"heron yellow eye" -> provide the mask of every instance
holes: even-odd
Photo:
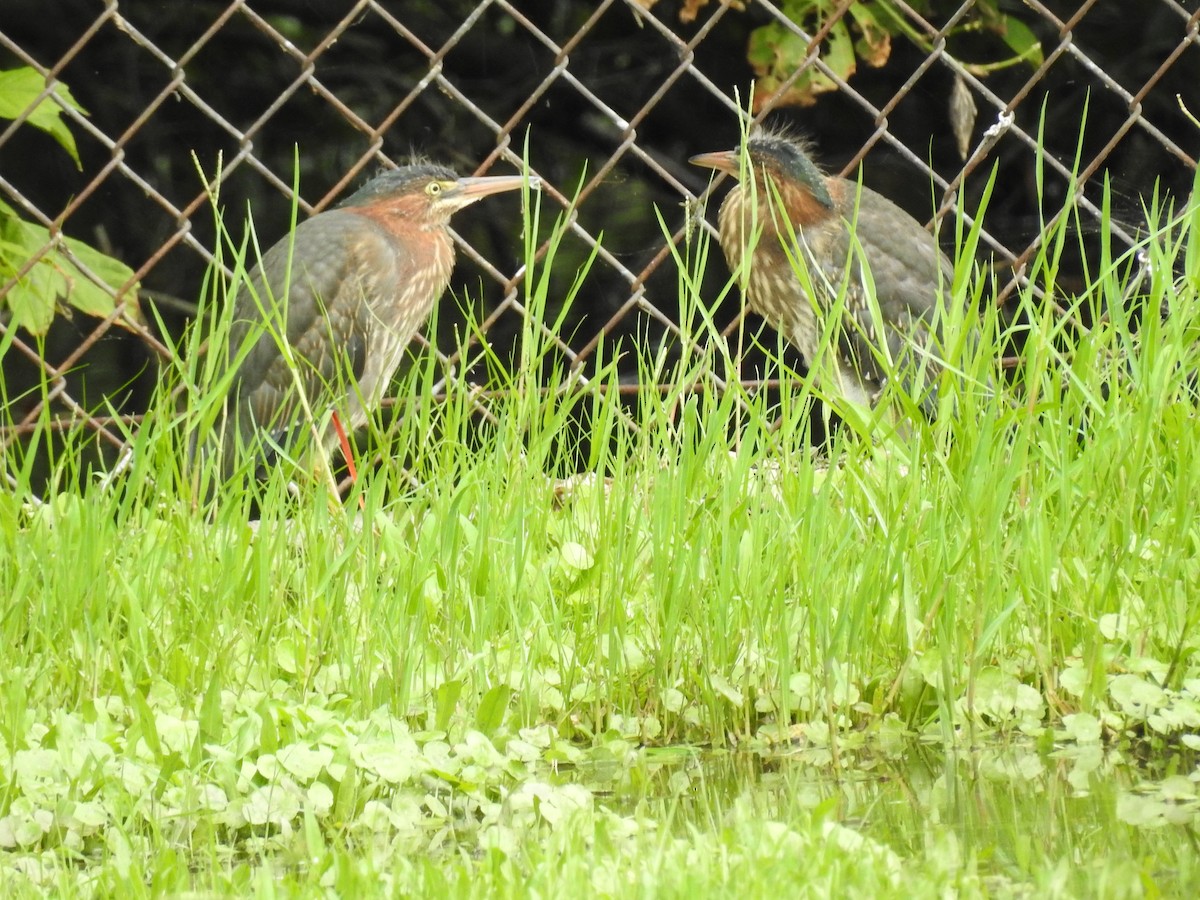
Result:
[[[440,195],[447,186],[444,182],[434,181],[427,184],[426,191],[427,195],[432,198]]]

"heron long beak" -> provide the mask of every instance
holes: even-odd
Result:
[[[525,176],[520,175],[504,176],[462,177],[456,180],[453,195],[464,204],[472,202],[492,194],[520,189],[526,182]],[[530,189],[540,190],[540,179],[530,175],[528,182]]]
[[[739,169],[739,161],[737,152],[731,150],[705,153],[693,156],[688,160],[691,164],[714,169],[737,176]]]

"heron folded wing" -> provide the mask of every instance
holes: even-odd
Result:
[[[332,211],[298,226],[292,239],[275,245],[265,256],[235,300],[231,345],[235,350],[252,337],[255,342],[238,368],[235,389],[237,393],[237,430],[244,441],[252,440],[255,432],[265,431],[283,439],[302,418],[300,399],[304,395],[311,410],[323,409],[347,394],[364,369],[370,318],[348,246],[355,238],[353,214]],[[280,352],[286,344],[290,353]]]
[[[931,235],[902,209],[883,196],[864,190],[860,194],[857,215],[872,222],[871,229],[854,229],[852,219],[836,239],[838,245],[830,257],[843,265],[841,272],[827,273],[837,287],[844,274],[847,259],[852,267],[845,307],[849,320],[841,330],[838,351],[858,363],[862,377],[873,382],[876,391],[887,377],[887,368],[895,372],[904,390],[919,400],[927,417],[934,417],[937,406],[936,385],[941,337],[941,322],[938,316],[939,268],[942,286],[948,289],[954,273],[948,259],[941,253]],[[864,261],[874,287],[874,304],[869,303],[862,275]],[[884,352],[891,366],[882,365]]]

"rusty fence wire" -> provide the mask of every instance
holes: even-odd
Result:
[[[533,174],[542,176],[544,213],[570,212],[569,235],[583,254],[595,252],[597,292],[569,333],[549,335],[565,363],[585,378],[606,340],[620,334],[678,338],[673,254],[695,226],[711,229],[716,203],[702,220],[696,210],[728,187],[687,166],[687,153],[726,148],[749,101],[754,75],[728,82],[728,30],[775,34],[774,70],[753,94],[755,120],[784,116],[827,148],[838,137],[835,171],[877,173],[910,186],[902,205],[927,220],[966,215],[994,166],[1004,196],[1031,192],[1037,167],[1056,196],[1076,193],[1082,218],[1127,247],[1137,239],[1137,215],[1104,219],[1100,185],[1111,170],[1141,193],[1156,178],[1178,194],[1192,183],[1200,131],[1189,115],[1200,114],[1200,12],[1195,1],[1144,0],[1136,17],[1153,32],[1125,23],[1130,5],[1094,0],[1013,4],[965,0],[959,5],[897,0],[869,5],[893,12],[887,77],[835,64],[838,35],[862,33],[862,4],[824,2],[822,17],[796,16],[801,3],[782,0],[601,0],[592,4],[480,0],[438,31],[418,28],[408,12],[422,5],[388,0],[348,2],[300,31],[277,3],[241,0],[197,6],[186,33],[163,23],[175,5],[94,0],[73,4],[61,21],[18,21],[0,12],[0,69],[30,67],[46,80],[36,100],[0,122],[0,198],[23,220],[47,229],[47,243],[0,279],[0,347],[4,346],[11,420],[0,439],[5,447],[37,427],[50,403],[53,427],[86,427],[115,448],[123,441],[116,419],[135,425],[142,410],[129,403],[115,413],[70,379],[122,325],[152,367],[172,352],[154,326],[124,322],[120,302],[163,282],[187,302],[200,296],[202,271],[217,264],[210,197],[196,164],[219,193],[251,181],[307,216],[335,203],[378,167],[400,163],[418,122],[434,156],[447,146],[446,135],[469,134],[470,159],[455,158],[459,170],[510,172],[527,153]],[[119,302],[103,320],[76,316],[67,340],[43,343],[16,326],[4,298],[53,253],[61,253]],[[510,246],[461,234],[458,247],[487,299],[481,315],[484,335],[524,316],[524,270]],[[41,101],[54,104],[86,154],[68,189],[58,189],[29,151],[31,122]],[[1005,296],[1021,283],[1049,224],[1026,212],[1003,229],[984,228],[982,239]],[[79,68],[85,59],[95,80],[119,82],[122,73],[102,65],[131,55],[139,60],[135,103],[123,118],[78,110],[54,91],[60,80],[80,94]],[[995,11],[1006,8],[1036,38],[1036,53],[998,75],[986,63],[986,51],[953,35],[996,32]],[[238,52],[269,56],[278,76],[274,94],[235,104],[238,85],[219,76]],[[375,44],[407,74],[368,93],[347,72],[357,54]],[[66,235],[112,251],[134,274],[123,285],[109,285],[65,244]],[[186,136],[174,143],[169,125],[182,105],[203,123],[221,156],[192,160]],[[305,178],[305,142],[318,132],[341,136],[332,176],[313,182]],[[480,59],[501,58],[519,53],[520,94],[469,74]],[[582,166],[555,141],[541,140],[563,109],[587,134]],[[612,88],[612,67],[621,65],[621,42],[628,40],[643,74],[634,90]],[[44,372],[48,392],[21,390],[8,365],[12,360]],[[1076,163],[1070,153],[1047,148],[1046,132],[1065,132],[1076,147],[1085,104],[1090,112]],[[633,205],[650,226],[631,245],[620,242]],[[136,195],[113,221],[105,221],[105,204],[115,195]],[[816,73],[826,91],[792,103]],[[255,209],[257,225],[274,239],[287,220],[267,224]],[[121,240],[123,228],[154,236],[151,244]],[[191,273],[192,293],[167,273]],[[705,389],[721,389],[725,373],[713,372]],[[55,42],[39,39],[40,29],[54,29]],[[297,158],[301,189],[293,199]],[[1140,193],[1126,199],[1136,214]],[[660,386],[629,384],[631,392]]]

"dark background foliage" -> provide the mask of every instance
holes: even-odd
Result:
[[[392,162],[422,153],[469,173],[496,152],[499,139],[485,117],[507,128],[517,155],[527,134],[530,163],[559,196],[571,196],[582,175],[605,174],[578,210],[578,226],[596,236],[619,265],[596,265],[564,330],[571,347],[586,347],[604,325],[607,336],[654,342],[666,332],[656,317],[636,305],[614,322],[642,288],[619,269],[639,274],[665,245],[653,210],[657,206],[673,229],[684,224],[683,195],[652,163],[694,195],[706,189],[708,174],[685,163],[692,153],[736,145],[739,123],[710,87],[745,98],[754,77],[745,52],[752,32],[773,19],[759,2],[725,13],[695,48],[694,66],[709,83],[687,74],[672,81],[680,51],[628,4],[574,0],[521,0],[510,5],[560,45],[595,16],[593,26],[569,49],[568,77],[552,77],[560,61],[536,35],[499,5],[461,0],[407,0],[368,7],[314,58],[318,82],[369,127],[385,124],[379,151]],[[119,13],[168,58],[161,57],[108,21],[94,27],[103,6],[95,0],[5,0],[0,7],[0,69],[35,62],[50,69],[82,39],[84,43],[60,73],[101,133],[117,140],[121,164],[178,207],[192,212],[186,224],[170,216],[137,180],[115,171],[70,216],[63,229],[140,269],[185,225],[198,243],[211,249],[218,242],[196,164],[212,176],[220,158],[230,173],[220,191],[227,226],[239,240],[250,210],[263,248],[285,234],[291,215],[290,184],[298,161],[301,215],[336,202],[384,163],[367,135],[301,77],[301,67],[247,15],[235,8],[200,49],[183,60],[184,85],[203,105],[169,88],[177,61],[231,8],[218,0],[121,0]],[[1150,132],[1129,125],[1130,105],[1110,84],[1138,91],[1178,46],[1195,3],[1097,3],[1075,24],[1070,38],[1106,76],[1068,52],[1060,55],[1014,112],[1019,129],[1034,135],[1044,106],[1046,153],[1071,165],[1086,108],[1082,158],[1090,160],[1123,134],[1103,160],[1116,192],[1116,217],[1134,227],[1154,189],[1182,197],[1191,185],[1192,169]],[[0,141],[0,175],[52,219],[115,159],[109,145],[76,127],[82,170],[39,131],[22,126]],[[1065,194],[1065,180],[1052,175],[1038,198],[1032,150],[1010,133],[966,182],[970,209],[995,162],[998,188],[986,218],[989,230],[1003,245],[1020,250],[1038,237],[1040,207],[1053,210]],[[887,116],[888,132],[948,181],[962,166],[949,123],[948,102],[953,76],[948,66],[930,65]],[[106,397],[127,413],[142,409],[156,380],[154,357],[136,337],[114,331],[98,344],[72,378],[72,392],[88,407]],[[835,172],[852,160],[878,129],[859,99],[843,91],[821,95],[812,106],[781,109],[772,118],[814,138],[822,163]],[[1194,159],[1199,135],[1176,104],[1180,94],[1200,111],[1200,50],[1192,44],[1141,99],[1138,111]],[[455,220],[456,229],[492,266],[509,275],[520,266],[519,210],[513,198],[496,198]],[[181,241],[143,273],[143,288],[186,301],[157,307],[171,331],[182,329],[205,281],[209,260]],[[249,8],[303,52],[318,50],[352,7],[346,2],[262,0]],[[928,221],[932,185],[883,140],[867,154],[864,180]],[[860,66],[849,86],[877,108],[886,105],[926,59],[926,51],[898,35],[885,66]],[[470,258],[464,258],[452,283],[486,314],[500,301],[500,285]],[[687,41],[704,29],[717,4],[702,7],[694,23],[680,22],[680,2],[661,0],[647,13]],[[954,39],[948,47],[959,59],[986,61],[1005,55],[995,35],[982,30]],[[664,264],[647,275],[643,303],[674,317],[675,276]],[[1029,24],[1048,55],[1061,39],[1050,19],[1023,3],[999,2],[999,8]],[[95,325],[78,315],[54,325],[45,357],[59,359]],[[1029,64],[994,71],[981,80],[1001,98],[1014,96],[1033,74]],[[564,294],[589,247],[573,236],[560,260],[555,293]],[[469,112],[455,94],[429,82],[431,64],[421,45],[436,51],[464,31],[440,61],[441,75],[477,108]],[[508,310],[489,329],[489,340],[507,354],[519,331],[519,317]],[[5,375],[10,399],[37,374],[8,360]],[[636,154],[628,149],[622,121],[636,115],[666,84],[670,84],[636,126]],[[453,304],[443,304],[442,346],[460,319]],[[1066,20],[1080,4],[1055,0],[1043,8]],[[973,140],[996,119],[996,110],[982,104]],[[708,288],[716,297],[726,275],[713,265]],[[933,22],[960,5],[933,2]],[[717,319],[731,321],[737,305],[727,301]],[[241,143],[221,122],[252,135]],[[1098,199],[1099,177],[1086,190]]]

